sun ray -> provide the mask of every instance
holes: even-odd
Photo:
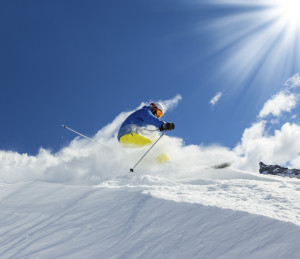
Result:
[[[226,85],[234,91],[240,89],[244,86],[267,87],[272,87],[272,78],[278,77],[278,81],[284,82],[284,79],[299,71],[300,65],[300,59],[299,55],[300,51],[300,15],[297,10],[300,10],[300,0],[253,0],[249,1],[239,0],[213,0],[213,7],[219,10],[215,13],[222,14],[212,18],[206,29],[216,32],[212,46],[213,51],[211,56],[221,61],[216,69],[215,75],[221,78],[226,78]],[[258,76],[263,84],[256,84]],[[277,87],[282,87],[279,83]]]

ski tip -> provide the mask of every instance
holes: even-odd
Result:
[[[226,163],[222,163],[217,165],[213,165],[212,168],[217,169],[221,169],[226,168],[230,166],[231,166],[232,162],[224,162]]]
[[[66,125],[62,125],[62,127],[66,128]]]

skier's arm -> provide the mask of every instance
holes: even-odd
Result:
[[[160,131],[169,130],[173,130],[175,127],[174,123],[168,122],[166,123],[160,120],[153,115],[151,111],[149,113],[148,111],[148,116],[147,120],[153,122],[148,124],[151,124],[159,128]]]
[[[147,109],[145,112],[144,117],[145,115],[145,121],[146,119],[147,123],[157,127],[158,128],[160,128],[164,123],[164,122],[154,116],[151,111]]]

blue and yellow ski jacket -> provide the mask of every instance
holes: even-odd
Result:
[[[118,139],[120,142],[120,138],[126,134],[137,133],[139,128],[146,127],[150,125],[152,125],[158,128],[160,128],[164,122],[154,116],[151,111],[151,107],[149,106],[145,106],[141,109],[136,111],[126,118],[126,119],[122,124],[119,131],[118,135]]]

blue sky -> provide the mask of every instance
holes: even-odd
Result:
[[[121,112],[135,109],[142,102],[171,99],[178,94],[183,97],[176,108],[166,114],[164,119],[175,123],[177,129],[169,134],[180,137],[188,144],[200,144],[209,145],[215,142],[233,149],[241,139],[245,129],[258,119],[258,115],[268,100],[283,89],[287,80],[300,71],[299,34],[299,21],[284,9],[280,1],[256,1],[227,0],[201,1],[171,1],[167,0],[145,1],[136,0],[94,1],[63,0],[59,1],[5,1],[0,2],[0,30],[1,34],[0,49],[1,63],[0,76],[0,102],[1,108],[0,149],[17,151],[21,153],[36,154],[40,147],[57,151],[75,137],[60,126],[65,124],[89,136],[93,136],[98,130],[112,121]],[[298,108],[294,105],[295,113],[276,119],[297,123]],[[280,127],[281,123],[269,124],[270,131]],[[219,92],[220,97],[213,106],[210,102]]]

